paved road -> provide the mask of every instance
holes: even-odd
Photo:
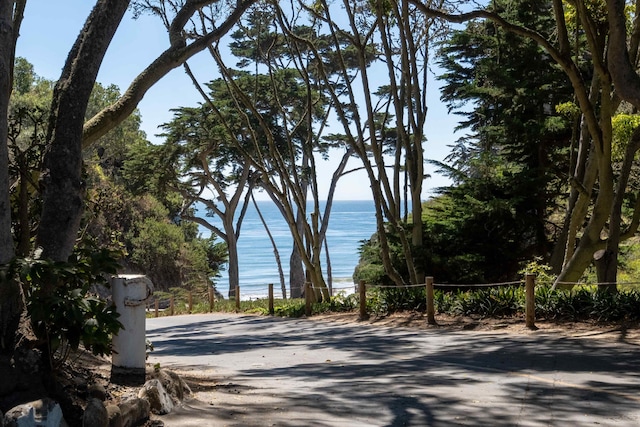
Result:
[[[458,426],[640,426],[640,346],[621,340],[566,337],[540,333],[516,335],[500,333],[454,332],[439,330],[422,331],[310,320],[214,314],[168,317],[147,320],[147,335],[155,347],[148,362],[211,377],[216,381],[209,389],[199,393],[179,411],[162,418],[167,426]]]

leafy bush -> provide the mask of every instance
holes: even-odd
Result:
[[[520,270],[518,274],[521,276],[525,276],[527,274],[532,274],[536,276],[536,286],[544,286],[548,287],[552,286],[555,281],[556,276],[551,273],[552,267],[548,265],[542,263],[542,259],[540,257],[536,257],[535,259],[527,263],[524,268]]]
[[[102,355],[111,353],[111,335],[117,332],[123,326],[118,320],[119,314],[115,311],[115,307],[89,293],[90,287],[94,284],[108,284],[104,273],[116,273],[117,263],[114,254],[105,250],[97,252],[77,251],[68,262],[56,262],[45,260],[17,259],[9,267],[9,277],[19,281],[25,290],[27,311],[31,320],[34,332],[48,355],[50,367],[55,368],[65,361],[71,350],[76,350],[80,344],[95,354]]]
[[[355,269],[353,276],[354,281],[358,283],[364,281],[369,286],[393,286],[393,282],[386,273],[380,254],[381,248],[377,233],[374,233],[370,239],[362,240],[359,249],[360,257],[359,262]],[[394,244],[398,237],[390,233],[387,236],[390,246],[392,263],[395,269],[400,272],[406,269],[403,258],[398,256],[401,252],[399,246]]]
[[[536,317],[554,320],[594,320],[603,321],[640,320],[640,292],[634,289],[612,293],[598,290],[596,286],[576,288],[572,291],[554,289],[550,286],[537,286],[535,293]],[[521,286],[502,286],[496,287],[453,291],[436,289],[434,295],[435,306],[437,313],[458,316],[503,317],[508,316],[523,316],[525,309],[525,289]],[[366,298],[367,313],[383,316],[403,311],[426,312],[425,287],[384,287],[368,286]],[[356,311],[359,306],[359,294],[338,294],[329,301],[312,304],[312,314],[332,312]],[[302,299],[274,300],[274,315],[285,317],[302,317],[305,313],[305,301]],[[267,299],[258,299],[251,301],[240,301],[240,312],[260,314],[265,315],[269,313]],[[214,312],[236,312],[235,300],[222,300],[215,303]],[[209,310],[209,304],[201,301],[194,295],[194,312],[205,312]],[[176,306],[176,313],[180,312]]]
[[[367,288],[367,306],[369,311],[379,315],[387,315],[395,312],[406,311],[426,311],[425,287],[412,287],[408,288],[400,287],[391,287],[377,288]]]
[[[341,292],[331,298],[330,307],[332,311],[343,312],[347,312],[355,310],[359,305],[359,297],[355,294],[348,294]]]
[[[539,316],[550,319],[555,319],[558,314],[556,307],[557,305],[557,290],[553,290],[550,286],[541,286],[536,288],[535,299],[535,307],[536,315]]]
[[[537,286],[535,295],[536,317],[541,318],[561,320],[594,320],[603,322],[640,319],[640,292],[633,289],[615,293],[599,290],[595,287],[583,287],[572,290],[555,290],[548,286]],[[525,308],[525,291],[523,287],[512,286],[452,291],[436,290],[434,296],[436,311],[441,314],[489,317],[497,317],[523,315]],[[400,311],[425,311],[425,295],[424,288],[373,288],[367,291],[367,308],[370,313],[385,315]]]
[[[305,313],[305,301],[300,299],[294,299],[281,302],[283,303],[275,307],[275,315],[282,317],[302,317]]]
[[[510,316],[522,311],[524,306],[524,295],[521,289],[512,286],[508,287],[487,288],[464,292],[458,292],[452,305],[452,313],[460,315],[479,315],[483,317],[489,317]]]

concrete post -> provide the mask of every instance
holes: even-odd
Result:
[[[123,384],[139,385],[144,384],[145,378],[146,346],[146,327],[145,323],[146,315],[146,303],[153,292],[153,285],[150,279],[142,275],[124,275],[111,278],[111,284],[113,301],[117,311],[120,315],[119,319],[124,327],[113,337],[112,374],[111,378],[114,383]]]

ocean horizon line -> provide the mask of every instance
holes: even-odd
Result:
[[[268,292],[268,284],[273,283],[276,290],[280,288],[280,281],[277,264],[277,257],[270,239],[274,239],[286,280],[289,274],[289,257],[293,247],[293,241],[289,228],[274,202],[262,201],[258,204],[259,211],[252,206],[246,211],[238,244],[238,264],[241,295],[266,296]],[[332,282],[335,287],[351,286],[353,273],[359,261],[359,249],[363,240],[369,239],[376,229],[374,203],[370,200],[359,200],[355,201],[335,201],[332,208],[331,217],[326,236],[326,242],[329,248],[330,263],[332,275]],[[221,271],[219,276],[214,279],[217,289],[226,294],[229,284],[228,271]],[[327,256],[326,248],[322,247],[323,270],[326,270]],[[271,236],[270,238],[258,213],[260,210]],[[208,230],[200,229],[201,234]]]

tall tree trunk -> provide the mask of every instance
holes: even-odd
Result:
[[[29,172],[26,162],[25,156],[21,156],[19,168],[20,170],[19,195],[18,200],[18,213],[19,221],[17,255],[20,257],[27,257],[29,254],[31,243],[31,228],[29,212]]]
[[[0,266],[9,263],[15,256],[14,244],[12,232],[11,209],[9,192],[8,151],[8,107],[13,84],[13,71],[15,55],[15,47],[21,24],[26,1],[0,0]],[[18,340],[17,334],[22,332],[21,325],[28,328],[29,322],[25,315],[24,297],[22,288],[16,281],[10,280],[0,280],[0,353],[4,355],[12,353]],[[27,335],[29,329],[26,329],[23,335]],[[4,365],[4,357],[0,365]]]
[[[278,271],[281,288],[282,296],[283,299],[287,299],[287,292],[283,268],[278,248],[274,238],[262,213],[252,193],[251,194],[251,199],[258,215],[268,236],[270,241],[273,248],[275,258]]]
[[[21,18],[15,23],[14,11],[15,1],[11,0],[0,0],[0,264],[4,264],[10,261],[14,256],[14,246],[11,227],[11,209],[9,193],[8,150],[8,111],[13,82],[13,71],[15,52],[15,44]]]
[[[239,265],[238,247],[236,235],[234,231],[233,215],[226,214],[222,219],[225,232],[228,254],[228,276],[229,282],[228,297],[231,299],[235,298],[235,288],[240,285],[239,280]]]
[[[611,292],[617,292],[617,274],[619,250],[619,246],[623,237],[621,228],[622,214],[622,208],[624,197],[631,172],[635,156],[640,147],[640,126],[633,131],[630,142],[626,145],[624,160],[620,170],[613,204],[610,215],[609,232],[605,249],[597,252],[594,256],[598,277],[598,282],[602,283],[601,288],[605,289]]]
[[[82,178],[82,138],[84,119],[87,106],[101,64],[108,47],[129,5],[129,0],[104,0],[98,2],[89,16],[80,34],[70,52],[60,78],[55,86],[51,109],[48,136],[49,147],[45,156],[44,186],[42,215],[37,236],[37,246],[42,249],[41,257],[56,260],[67,260],[73,249],[82,216],[85,185]]]
[[[294,244],[289,261],[290,271],[289,269],[290,292],[291,298],[301,298],[304,285],[306,279],[304,271],[300,248]],[[299,223],[302,217],[298,216],[296,224],[300,234],[303,226]]]

